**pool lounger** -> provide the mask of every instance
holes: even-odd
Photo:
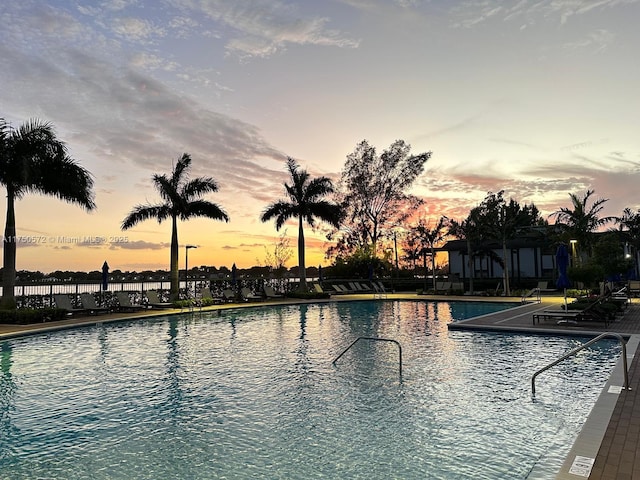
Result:
[[[541,312],[533,314],[533,324],[539,323],[542,320],[556,319],[559,320],[578,320],[581,315],[580,311],[569,311],[561,310],[546,310]]]
[[[596,317],[584,311],[578,310],[573,311],[557,310],[546,310],[541,312],[533,314],[533,324],[539,323],[542,320],[557,320],[557,324],[565,324],[569,323],[573,324],[577,324],[581,322],[603,322],[607,328],[609,321],[606,317]]]

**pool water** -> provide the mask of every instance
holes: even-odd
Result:
[[[572,338],[447,331],[446,323],[457,319],[457,306],[450,302],[385,301],[381,302],[345,302],[295,306],[252,308],[86,327],[0,343],[0,479],[315,479],[503,479],[552,478],[562,462],[602,388],[621,350],[614,342],[602,342],[539,376],[535,401],[531,398],[530,375],[582,341]],[[403,346],[403,376],[399,378],[397,347],[391,343],[360,341],[333,365],[331,361],[359,335],[397,339]]]

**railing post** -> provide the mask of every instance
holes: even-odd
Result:
[[[360,340],[383,341],[394,343],[398,346],[399,362],[399,375],[402,379],[402,349],[401,345],[397,340],[377,337],[359,337],[355,340],[335,358],[332,362],[333,365],[352,347]]]
[[[600,340],[607,337],[613,337],[618,339],[622,346],[622,353],[624,376],[624,390],[631,390],[629,385],[628,370],[626,351],[626,342],[620,334],[612,332],[606,332],[601,334],[582,345],[572,350],[559,358],[555,361],[540,369],[534,373],[531,379],[532,393],[535,397],[535,379],[540,374],[563,361],[571,356],[595,343]]]

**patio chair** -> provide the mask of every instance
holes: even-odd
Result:
[[[89,312],[84,308],[78,308],[73,306],[69,296],[65,294],[57,294],[53,296],[53,300],[57,308],[62,309],[67,311],[67,314],[71,315],[80,314],[85,314]]]
[[[224,289],[222,293],[222,297],[224,301],[228,302],[232,302],[236,301],[236,294],[234,290],[230,289]]]
[[[83,308],[84,308],[91,314],[108,313],[110,309],[107,307],[101,307],[97,305],[94,295],[90,293],[81,293],[80,296],[80,300]]]
[[[116,297],[118,304],[118,310],[123,311],[138,311],[147,308],[143,305],[137,304],[132,303],[128,292],[121,291],[116,292]]]
[[[148,301],[148,305],[152,308],[170,308],[174,305],[170,302],[163,302],[160,298],[158,292],[155,290],[150,290],[145,292]]]
[[[267,285],[263,286],[264,293],[267,299],[273,299],[284,298],[284,296],[285,295],[276,293],[272,287]]]
[[[373,287],[374,291],[374,298],[387,298],[387,294],[386,290],[384,286],[381,282],[376,282],[372,281],[371,283]]]
[[[249,288],[245,287],[244,286],[241,290],[241,295],[244,301],[261,301],[263,296],[254,294]]]
[[[335,292],[335,293],[342,294],[349,293],[349,292],[346,288],[339,284],[331,284],[331,286]]]
[[[196,305],[202,307],[205,303],[210,304],[218,304],[223,301],[223,297],[218,297],[213,295],[209,287],[202,287],[199,291],[196,297],[195,301]]]

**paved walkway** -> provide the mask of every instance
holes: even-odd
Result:
[[[533,314],[544,309],[557,308],[563,301],[563,297],[548,297],[544,296],[541,303],[530,303],[512,309],[449,325],[453,329],[471,329],[578,335],[598,335],[606,331],[618,333],[629,339],[627,356],[632,359],[629,369],[631,391],[624,390],[614,395],[606,391],[610,385],[622,385],[622,373],[615,370],[560,472],[556,478],[560,480],[578,479],[607,480],[640,480],[640,355],[633,355],[640,342],[640,301],[636,300],[627,309],[624,315],[605,328],[604,324],[596,323],[558,325],[554,319],[533,324]],[[179,309],[159,309],[133,313],[112,313],[98,316],[75,318],[57,322],[25,326],[0,324],[0,340],[27,334],[98,323],[116,322],[121,320],[180,313]],[[400,293],[387,295],[387,299],[446,300],[459,299],[489,301],[519,301],[519,298],[503,299],[480,297],[454,297],[421,296]],[[335,296],[329,301],[371,300],[371,294]],[[208,306],[203,311],[255,306],[255,303]],[[262,303],[267,304],[305,303],[301,301],[277,300]]]

